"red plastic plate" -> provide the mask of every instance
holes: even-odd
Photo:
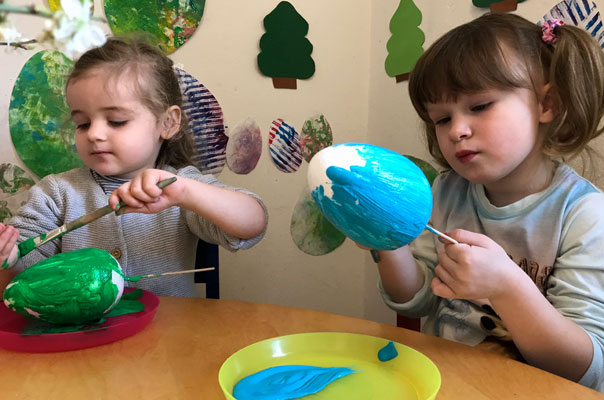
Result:
[[[58,352],[89,348],[117,341],[135,334],[139,332],[151,322],[159,305],[159,299],[155,294],[142,289],[143,294],[139,300],[146,306],[141,312],[113,317],[108,317],[102,325],[101,329],[38,335],[22,335],[23,328],[28,322],[26,318],[8,309],[4,304],[0,302],[0,347],[8,350],[35,353]],[[126,293],[135,289],[125,288]]]

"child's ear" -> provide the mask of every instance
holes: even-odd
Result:
[[[174,105],[170,106],[164,114],[161,121],[162,127],[160,137],[165,140],[169,139],[173,136],[179,131],[181,123],[181,111],[180,107]]]
[[[543,87],[540,93],[540,110],[539,123],[548,123],[552,122],[556,115],[558,111],[558,107],[557,98],[553,92],[552,86],[548,83],[543,86]]]

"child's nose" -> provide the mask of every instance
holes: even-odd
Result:
[[[450,139],[454,142],[458,142],[462,140],[471,137],[472,133],[470,126],[468,122],[462,118],[451,118],[451,127],[449,133]]]
[[[106,136],[105,129],[102,125],[103,124],[99,123],[91,122],[87,132],[88,138],[91,141],[96,141],[105,140]]]

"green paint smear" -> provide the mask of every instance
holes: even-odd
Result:
[[[304,192],[301,198],[295,207],[292,216],[290,227],[290,232],[293,240],[299,249],[308,254],[313,255],[324,255],[334,250],[342,244],[347,237],[334,227],[323,215],[309,192]]]
[[[18,244],[19,253],[19,257],[22,257],[30,252],[36,248],[36,245],[34,239],[36,238],[30,238]],[[39,236],[43,240],[44,240],[46,235],[44,234]]]
[[[13,144],[20,158],[38,177],[43,177],[49,174],[63,172],[82,165],[81,161],[75,150],[75,132],[74,125],[69,122],[69,109],[65,101],[64,88],[67,76],[74,63],[58,51],[41,51],[33,56],[26,62],[15,83],[11,96],[9,111],[9,126]]]
[[[155,1],[141,0],[105,0],[104,5],[105,12],[111,29],[114,34],[120,34],[139,31],[143,31],[149,33],[152,39],[168,54],[185,44],[195,31],[203,15],[206,0],[159,0]]]
[[[52,334],[73,332],[82,331],[89,331],[107,329],[107,326],[104,324],[107,318],[139,312],[145,309],[144,303],[137,300],[142,296],[142,290],[138,289],[124,294],[116,306],[108,313],[96,323],[88,324],[79,324],[59,325],[37,320],[31,320],[23,329],[21,335],[35,335]]]
[[[12,310],[23,316],[31,317],[30,310],[38,314],[36,318],[48,322],[62,324],[77,324],[98,321],[103,315],[114,303],[119,293],[119,287],[112,282],[112,272],[123,275],[118,263],[109,253],[98,249],[88,248],[55,255],[34,265],[16,276],[9,284],[4,293],[4,299]]]

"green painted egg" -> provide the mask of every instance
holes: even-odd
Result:
[[[107,252],[92,247],[64,253],[60,253],[38,263],[18,274],[7,286],[4,292],[4,304],[18,314],[48,322],[60,324],[77,324],[97,321],[115,306],[122,296],[124,285],[124,276],[117,260]]]

